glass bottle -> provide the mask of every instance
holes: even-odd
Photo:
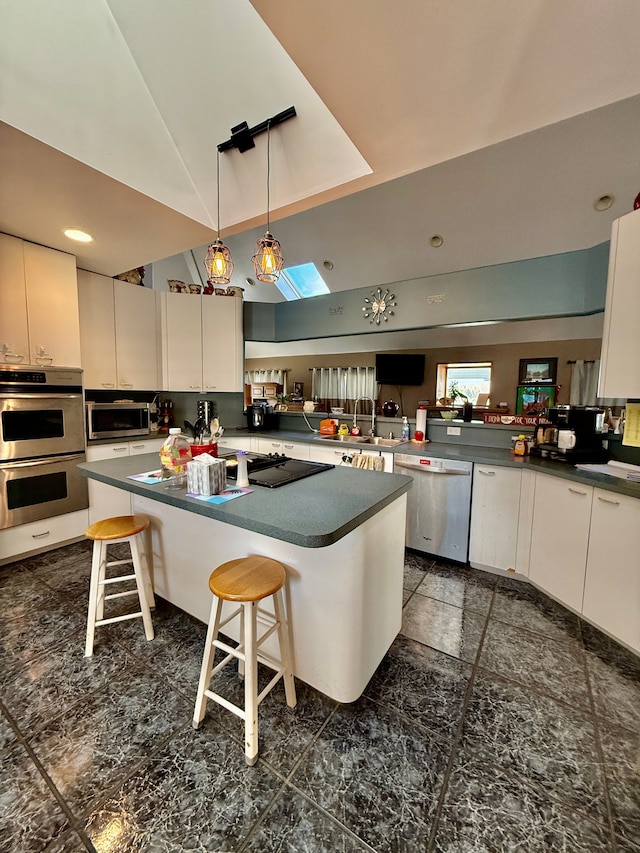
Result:
[[[187,478],[187,465],[192,459],[191,445],[182,434],[179,427],[169,428],[169,435],[160,449],[160,458],[162,465],[163,476],[169,478],[168,487],[172,489],[179,489],[186,486]]]

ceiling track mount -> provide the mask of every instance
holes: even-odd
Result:
[[[231,128],[231,135],[230,139],[218,144],[217,148],[220,153],[236,147],[241,154],[255,147],[254,137],[292,118],[296,117],[297,114],[294,106],[292,106],[270,118],[265,120],[251,128],[244,122],[236,126]]]

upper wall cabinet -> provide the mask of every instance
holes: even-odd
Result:
[[[81,363],[76,267],[74,256],[20,240],[8,235],[0,234],[0,359],[5,363],[80,367]]]
[[[162,293],[163,357],[164,389],[169,391],[238,392],[244,389],[243,367],[242,300],[236,297],[197,296],[185,294]]]
[[[82,358],[85,387],[93,389],[118,390],[157,390],[160,386],[159,369],[159,330],[157,306],[157,293],[153,290],[84,271],[78,271],[78,289]]]
[[[640,398],[640,337],[637,330],[638,319],[640,315],[640,211],[634,211],[614,221],[612,229],[604,323],[598,396],[609,398]]]

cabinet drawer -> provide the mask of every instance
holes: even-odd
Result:
[[[87,510],[80,510],[73,513],[66,514],[0,531],[0,564],[9,562],[21,556],[45,551],[64,542],[82,538],[89,523]]]

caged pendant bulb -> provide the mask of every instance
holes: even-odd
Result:
[[[213,285],[226,285],[230,283],[234,265],[230,251],[220,238],[220,153],[218,149],[216,157],[217,187],[217,238],[209,245],[204,262],[208,277],[206,292],[212,292]]]
[[[252,259],[256,276],[259,281],[269,283],[274,283],[278,281],[284,262],[279,241],[272,236],[270,229],[270,123],[268,120],[267,125],[267,229],[263,237],[257,241],[256,252]]]
[[[254,269],[257,277],[260,281],[270,283],[275,283],[278,279],[284,263],[280,244],[268,230],[263,237],[257,241],[257,248],[256,253],[253,257]]]
[[[207,271],[209,283],[217,285],[229,285],[234,265],[229,250],[219,238],[209,245],[206,257],[204,263]]]

